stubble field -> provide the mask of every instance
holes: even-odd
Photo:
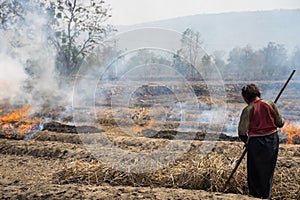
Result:
[[[189,132],[186,127],[195,127],[190,120],[180,121],[176,115],[175,105],[162,106],[165,110],[147,106],[147,99],[153,101],[157,96],[153,95],[150,99],[144,87],[134,97],[129,108],[116,108],[120,111],[126,110],[129,118],[120,119],[108,111],[107,105],[102,105],[103,100],[97,106],[96,122],[99,126],[95,128],[89,126],[83,127],[84,133],[77,133],[73,126],[63,126],[59,123],[49,123],[42,131],[38,131],[30,140],[0,139],[0,152],[1,156],[0,171],[0,199],[7,199],[240,199],[253,199],[248,196],[246,177],[246,158],[241,165],[225,191],[222,190],[224,183],[235,165],[243,150],[243,144],[234,137],[227,136],[234,134],[239,111],[244,105],[239,96],[239,89],[242,84],[236,85],[227,84],[226,89],[227,94],[226,99],[229,110],[229,117],[225,124],[210,124],[209,112],[215,112],[205,106],[214,103],[207,99],[208,94],[199,86],[199,101],[203,103],[201,120],[195,125],[200,127],[194,133],[194,140],[186,140],[184,135]],[[299,199],[300,171],[300,146],[296,144],[286,145],[287,138],[282,136],[277,166],[274,179],[273,194],[274,199]],[[181,151],[184,145],[189,144],[189,148],[173,160],[155,170],[135,171],[135,166],[141,166],[138,159],[127,157],[122,164],[116,159],[116,163],[104,162],[95,156],[94,152],[88,150],[90,146],[96,145],[98,151],[104,154],[115,149],[135,155],[146,155],[167,146],[171,141],[173,145],[172,151]],[[280,103],[289,120],[296,120],[299,115],[299,110],[296,105],[298,100],[293,98],[293,90],[288,90]],[[103,137],[114,146],[109,148],[101,141]],[[177,130],[180,123],[188,124],[183,129]],[[203,155],[202,150],[209,147],[209,151]],[[132,169],[124,170],[126,166],[132,166]],[[267,86],[262,83],[262,88],[266,90]],[[204,137],[207,135],[213,135],[213,137]],[[143,96],[137,96],[142,92]],[[166,98],[160,95],[160,99]],[[84,108],[79,112],[85,112]],[[165,121],[157,121],[165,118]],[[223,132],[214,132],[220,130]]]

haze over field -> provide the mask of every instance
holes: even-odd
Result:
[[[110,4],[112,9],[112,17],[110,22],[115,25],[131,25],[135,24],[168,19],[185,16],[200,14],[206,14],[230,12],[255,11],[262,11],[278,9],[300,9],[300,0],[228,0],[187,0],[183,1],[177,0],[130,0],[123,1],[117,0],[107,0],[106,2]]]
[[[248,44],[254,48],[260,48],[267,45],[269,42],[273,42],[284,45],[291,54],[295,49],[295,48],[300,46],[300,28],[299,24],[300,18],[300,9],[295,9],[293,10],[282,10],[262,11],[240,12],[236,12],[216,14],[204,14],[181,17],[166,20],[156,21],[145,23],[128,26],[116,26],[120,32],[137,28],[150,27],[156,27],[169,29],[182,32],[189,28],[194,30],[200,32],[203,42],[203,46],[209,53],[213,53],[215,51],[224,51],[228,53],[231,50],[236,47],[244,47]]]

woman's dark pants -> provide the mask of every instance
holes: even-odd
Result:
[[[273,176],[278,155],[279,141],[277,132],[271,135],[255,137],[250,137],[248,144],[247,165],[248,180],[248,184],[250,195],[259,198],[270,198],[271,194]]]

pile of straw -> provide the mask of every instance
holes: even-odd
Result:
[[[224,185],[228,177],[235,165],[243,150],[242,144],[238,143],[220,142],[214,149],[214,150],[201,159],[197,152],[199,145],[195,145],[188,152],[175,162],[163,168],[153,172],[137,173],[126,172],[114,169],[98,161],[89,162],[79,161],[72,162],[59,172],[54,175],[53,180],[57,183],[63,184],[68,183],[95,184],[98,185],[102,184],[136,186],[163,187],[173,188],[196,189],[200,189],[212,192],[228,192],[242,194],[248,194],[247,186],[246,159],[244,159],[227,188],[226,191],[222,191]],[[299,193],[299,163],[295,159],[300,156],[291,149],[281,148],[273,186],[273,198],[278,199],[296,198]]]

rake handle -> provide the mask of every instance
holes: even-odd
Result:
[[[276,104],[281,95],[285,89],[291,79],[296,71],[297,70],[293,70],[289,77],[282,88],[274,101],[275,105]]]

